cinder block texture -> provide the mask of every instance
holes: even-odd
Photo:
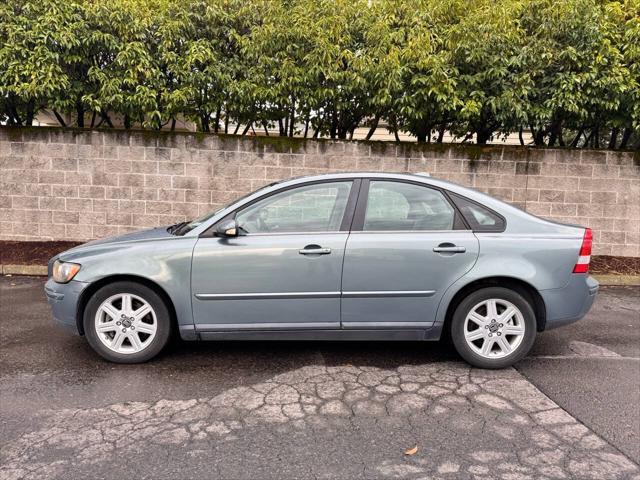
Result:
[[[221,206],[248,192],[273,181],[295,176],[342,171],[381,171],[424,172],[486,192],[540,216],[562,222],[578,224],[594,228],[594,254],[639,257],[640,253],[640,157],[639,153],[487,146],[433,145],[405,144],[205,135],[201,134],[109,131],[87,131],[51,128],[18,128],[0,127],[0,240],[86,240],[189,219]]]

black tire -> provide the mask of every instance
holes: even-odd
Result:
[[[136,282],[124,281],[119,281],[104,286],[95,292],[89,300],[84,311],[83,322],[85,335],[90,346],[103,358],[112,362],[129,364],[146,362],[156,356],[166,345],[171,335],[172,325],[169,309],[161,297],[152,289]],[[143,350],[133,353],[119,353],[110,349],[99,339],[95,327],[95,317],[99,307],[107,298],[120,293],[130,293],[144,299],[154,310],[157,323],[157,328],[155,336]]]
[[[499,369],[508,367],[525,357],[533,345],[536,335],[537,325],[534,311],[530,303],[520,294],[507,288],[499,287],[487,287],[473,292],[463,299],[456,308],[452,318],[450,331],[453,343],[457,351],[463,359],[473,366],[486,369]],[[467,343],[464,332],[465,319],[473,307],[485,300],[500,299],[508,301],[520,310],[524,321],[525,331],[521,343],[509,354],[503,357],[494,359],[484,357],[474,351]]]

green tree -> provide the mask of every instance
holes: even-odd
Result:
[[[526,120],[527,98],[531,85],[531,81],[520,53],[526,39],[524,32],[517,21],[523,9],[527,8],[526,2],[507,0],[491,1],[485,0],[467,3],[467,10],[458,23],[451,28],[447,43],[459,76],[458,87],[464,104],[458,111],[452,126],[454,133],[467,139],[475,134],[477,143],[485,144],[497,135],[507,135],[518,130],[520,124]]]
[[[105,122],[110,123],[108,112],[120,114],[125,128],[131,128],[135,122],[143,124],[148,114],[154,115],[158,110],[156,92],[159,74],[155,60],[148,49],[147,38],[149,24],[152,17],[145,3],[123,0],[107,2],[86,3],[87,20],[90,31],[88,42],[95,54],[88,72],[88,81],[96,87],[82,98],[95,111],[101,114]]]
[[[61,0],[33,1],[27,2],[9,0],[0,6],[0,93],[7,123],[18,125],[31,125],[36,114],[45,107],[52,109],[61,123],[66,124],[58,111],[66,112],[75,108],[83,113],[82,94],[84,90],[83,78],[86,74],[88,66],[83,51],[83,42],[88,34],[81,4]],[[82,118],[78,122],[82,127]]]
[[[534,85],[529,95],[528,112],[529,125],[536,144],[565,145],[563,129],[567,127],[577,132],[571,142],[575,147],[585,131],[591,131],[587,139],[593,139],[596,147],[603,128],[619,128],[619,119],[615,119],[620,108],[623,95],[631,88],[629,70],[623,65],[623,57],[613,38],[616,34],[614,25],[602,5],[591,0],[533,0],[522,15],[521,22],[527,33],[527,43],[521,51]]]

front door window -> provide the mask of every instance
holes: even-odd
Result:
[[[339,231],[345,211],[352,183],[343,181],[316,184],[290,189],[270,196],[256,202],[237,213],[236,220],[242,232],[246,234],[332,232]]]

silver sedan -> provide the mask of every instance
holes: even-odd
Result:
[[[472,189],[419,174],[351,173],[299,178],[271,184],[219,210],[192,221],[90,242],[57,255],[49,263],[49,278],[45,290],[56,321],[73,332],[85,336],[97,353],[110,361],[126,363],[143,362],[157,355],[175,332],[185,340],[436,340],[449,335],[460,355],[472,365],[487,368],[503,368],[526,356],[538,332],[573,322],[587,314],[598,291],[598,283],[588,275],[592,236],[590,229],[546,221]]]

